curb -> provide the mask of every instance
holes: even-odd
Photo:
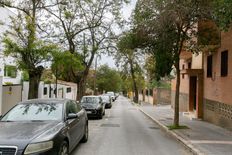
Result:
[[[192,153],[195,155],[205,155],[205,154],[191,144],[192,143],[188,141],[183,138],[176,133],[170,130],[164,125],[154,118],[147,113],[139,107],[137,106],[138,109],[145,115],[154,122],[160,126],[162,130],[163,130],[167,133],[173,137],[179,142],[187,149]]]

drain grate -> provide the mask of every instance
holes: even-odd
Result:
[[[161,129],[158,127],[149,127],[149,129],[157,130]]]
[[[101,124],[101,127],[120,127],[120,125],[118,124]]]

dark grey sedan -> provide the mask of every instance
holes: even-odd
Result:
[[[81,100],[81,106],[86,110],[88,117],[98,117],[96,118],[102,119],[105,114],[105,103],[103,102],[101,97],[99,96],[83,96]]]
[[[26,155],[30,154],[37,155],[68,155],[75,147],[80,141],[87,142],[88,138],[88,120],[86,112],[76,101],[68,100],[61,100],[55,99],[43,100],[38,99],[34,100],[31,100],[24,102],[18,104],[14,107],[0,119],[0,155]]]

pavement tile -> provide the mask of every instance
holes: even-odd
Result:
[[[166,132],[170,132],[178,137],[179,137],[185,142],[187,146],[192,147],[196,152],[194,153],[198,154],[209,155],[232,155],[232,132],[220,127],[210,123],[204,121],[192,119],[194,120],[192,120],[186,116],[184,116],[181,112],[180,115],[180,123],[181,125],[185,125],[189,127],[189,129],[185,129],[169,131]],[[159,124],[164,126],[165,127],[172,124],[174,115],[173,110],[172,110],[170,105],[159,106],[152,106],[151,104],[143,103],[138,108],[158,122]]]

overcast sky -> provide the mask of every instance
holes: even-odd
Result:
[[[122,10],[124,18],[128,20],[131,16],[131,14],[133,10],[135,7],[137,0],[131,0],[130,4],[124,6]],[[113,57],[106,55],[102,55],[101,58],[101,60],[99,60],[98,66],[105,64],[107,64],[111,67],[116,68],[115,64],[115,60],[114,62]]]

